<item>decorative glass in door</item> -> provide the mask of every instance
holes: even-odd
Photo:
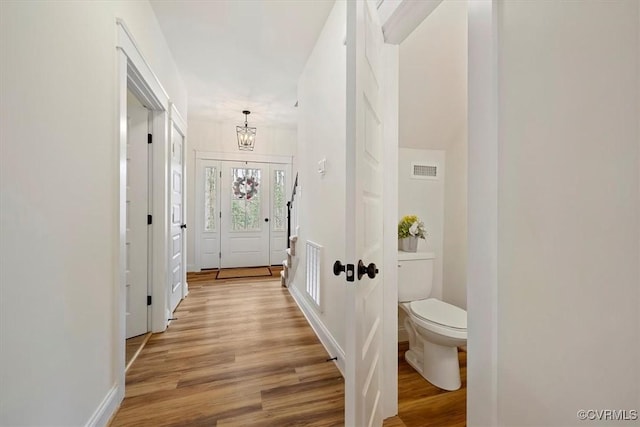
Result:
[[[205,167],[204,174],[205,172],[204,183],[204,232],[216,232],[216,202],[217,172],[215,167]]]
[[[261,231],[261,202],[260,197],[261,169],[243,168],[232,168],[231,205],[231,220],[230,229],[235,232],[250,231]]]
[[[272,189],[273,211],[273,231],[286,231],[286,223],[287,211],[286,202],[285,171],[283,170],[274,170],[274,180]]]

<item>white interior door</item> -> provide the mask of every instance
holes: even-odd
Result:
[[[381,75],[381,57],[384,40],[375,5],[372,1],[354,1],[347,3],[347,87],[346,200],[346,254],[350,262],[355,264],[354,281],[347,284],[345,366],[346,370],[345,393],[345,424],[349,426],[382,426],[382,338],[383,284],[382,271],[372,279],[365,275],[358,279],[358,261],[383,266],[383,216],[382,193],[383,181],[382,148]]]
[[[149,112],[136,98],[133,94],[128,93],[127,104],[127,175],[126,200],[126,339],[148,332],[147,297],[148,293],[149,227],[147,219],[149,212],[149,189],[148,182],[149,166],[149,145],[146,140],[149,130]]]
[[[169,245],[170,255],[169,305],[170,312],[174,311],[180,301],[184,297],[185,291],[186,273],[184,251],[185,244],[184,239],[186,228],[184,221],[184,137],[172,120],[171,133],[171,150],[170,155],[171,159],[170,178],[170,241]]]
[[[220,198],[220,181],[222,173],[219,161],[198,159],[196,166],[196,220],[197,224],[196,235],[197,269],[216,269],[220,267],[221,250],[220,245],[220,221],[221,217]]]
[[[269,212],[270,207],[269,180],[269,164],[263,163],[239,162],[222,162],[221,205],[222,209],[221,232],[221,268],[261,266],[270,265]]]
[[[286,251],[287,247],[287,202],[291,196],[291,192],[292,182],[290,181],[291,171],[290,164],[270,164],[270,192],[271,196],[270,217],[270,265],[280,265],[287,257]]]

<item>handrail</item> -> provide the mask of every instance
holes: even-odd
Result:
[[[296,177],[295,178],[293,187],[292,192],[291,201],[289,202],[293,203],[297,190],[298,182],[298,173],[296,173]]]
[[[291,200],[287,202],[287,249],[289,249],[291,244],[290,240],[291,234],[291,211],[297,190],[298,182],[298,174],[297,172],[295,177],[294,184],[292,190]]]

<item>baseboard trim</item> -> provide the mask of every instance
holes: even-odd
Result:
[[[334,362],[344,378],[345,375],[345,354],[343,350],[339,345],[317,314],[303,295],[299,291],[295,284],[292,284],[287,288],[305,317],[307,321],[330,356],[338,358]]]
[[[86,427],[103,427],[108,425],[111,419],[116,412],[120,404],[124,397],[124,386],[121,391],[116,383],[109,391],[99,406],[86,424]]]

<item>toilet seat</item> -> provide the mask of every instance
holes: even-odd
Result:
[[[431,298],[424,300],[412,301],[409,305],[409,310],[414,322],[423,328],[435,333],[453,338],[466,339],[467,333],[467,315],[466,311],[460,308],[436,299]]]

